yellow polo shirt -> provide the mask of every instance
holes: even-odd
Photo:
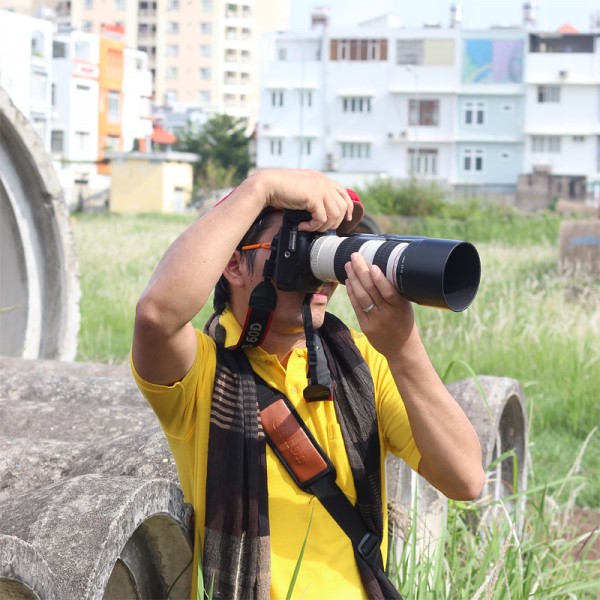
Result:
[[[271,556],[271,599],[285,599],[313,511],[313,518],[301,567],[292,598],[307,600],[329,598],[366,598],[349,539],[315,497],[299,489],[267,444],[267,468]],[[135,380],[155,412],[165,433],[175,460],[185,500],[193,505],[195,513],[195,538],[194,565],[204,541],[205,499],[208,443],[212,391],[216,367],[216,350],[214,340],[197,330],[198,352],[193,366],[182,380],[170,386],[157,385],[144,381],[130,362]],[[270,385],[286,395],[335,466],[337,473],[337,483],[352,502],[357,501],[351,470],[333,403],[328,401],[307,403],[301,394],[307,383],[307,349],[294,349],[285,369],[274,355],[268,354],[259,347],[246,351],[253,369]],[[402,458],[414,469],[418,469],[420,455],[413,438],[405,409],[385,360],[369,343],[362,333],[352,331],[353,339],[370,368],[374,383],[381,444],[382,506],[386,508],[385,470],[385,453],[390,451]],[[231,312],[226,310],[219,320],[226,330],[226,347],[237,344],[241,328]],[[192,599],[196,598],[196,568],[193,572]],[[382,549],[384,561],[387,554],[387,541],[385,535]],[[387,514],[384,510],[384,532],[387,531]]]

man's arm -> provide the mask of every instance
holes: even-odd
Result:
[[[184,231],[170,246],[158,265],[136,308],[132,354],[134,364],[141,377],[150,382],[160,384],[170,384],[182,379],[191,367],[196,356],[196,341],[191,320],[201,310],[235,251],[236,247],[260,212],[267,207],[301,209],[310,211],[312,221],[300,225],[301,229],[322,231],[337,226],[345,218],[349,219],[352,212],[352,203],[345,189],[318,172],[282,169],[257,172],[237,187],[225,201],[220,203]]]
[[[460,406],[449,393],[433,367],[420,338],[414,318],[412,305],[398,293],[377,267],[369,267],[361,256],[354,254],[347,268],[348,278],[346,285],[349,297],[357,315],[361,328],[373,346],[386,357],[392,375],[404,402],[416,445],[421,453],[419,472],[433,485],[448,497],[461,500],[473,499],[479,495],[485,482],[480,443],[474,428]],[[375,302],[376,307],[366,314],[362,309]]]

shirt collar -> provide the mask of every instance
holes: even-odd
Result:
[[[224,347],[227,348],[235,347],[241,334],[242,328],[230,308],[226,308],[221,315],[219,319],[219,323],[225,330],[226,334]]]

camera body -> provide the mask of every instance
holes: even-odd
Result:
[[[274,281],[278,289],[285,291],[315,292],[324,281],[346,282],[345,266],[353,252],[360,253],[368,264],[378,266],[392,285],[408,300],[422,305],[448,309],[458,312],[466,309],[474,299],[480,283],[481,265],[478,253],[473,245],[464,241],[386,234],[354,234],[344,237],[335,236],[335,231],[323,232],[306,232],[297,230],[299,223],[310,220],[310,212],[295,210],[284,210],[282,225],[274,239],[275,253]]]
[[[311,216],[308,211],[300,210],[283,210],[283,219],[281,227],[277,235],[273,238],[273,243],[276,247],[275,282],[278,289],[285,291],[299,291],[308,293],[316,291],[323,282],[314,276],[310,268],[310,249],[314,240],[327,233],[298,231],[299,223],[310,220]]]

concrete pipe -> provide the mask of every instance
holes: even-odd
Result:
[[[58,600],[52,574],[46,562],[32,545],[17,537],[0,534],[0,597],[4,600]]]
[[[0,505],[0,533],[21,540],[34,549],[47,565],[57,598],[78,598],[84,600],[101,600],[105,598],[129,598],[136,599],[165,597],[171,588],[171,598],[188,598],[191,576],[190,562],[192,557],[192,508],[183,502],[181,489],[166,480],[88,475],[71,479],[7,500]]]
[[[486,484],[480,498],[493,501],[503,500],[510,505],[514,503],[513,494],[526,489],[528,460],[527,419],[523,394],[518,382],[513,379],[488,376],[482,376],[477,379],[466,379],[451,383],[447,387],[472,422],[478,434],[482,448],[484,467],[488,470]],[[389,454],[386,465],[388,482],[387,487],[391,521],[394,528],[394,541],[392,545],[397,554],[401,552],[411,525],[411,517],[414,507],[417,520],[416,527],[417,545],[420,552],[430,552],[439,539],[447,514],[447,499],[396,457]]]
[[[4,90],[0,88],[0,328],[0,355],[67,360],[75,360],[79,322],[79,300],[80,294],[77,259],[71,232],[68,211],[56,173],[39,137],[27,119],[17,110]]]

